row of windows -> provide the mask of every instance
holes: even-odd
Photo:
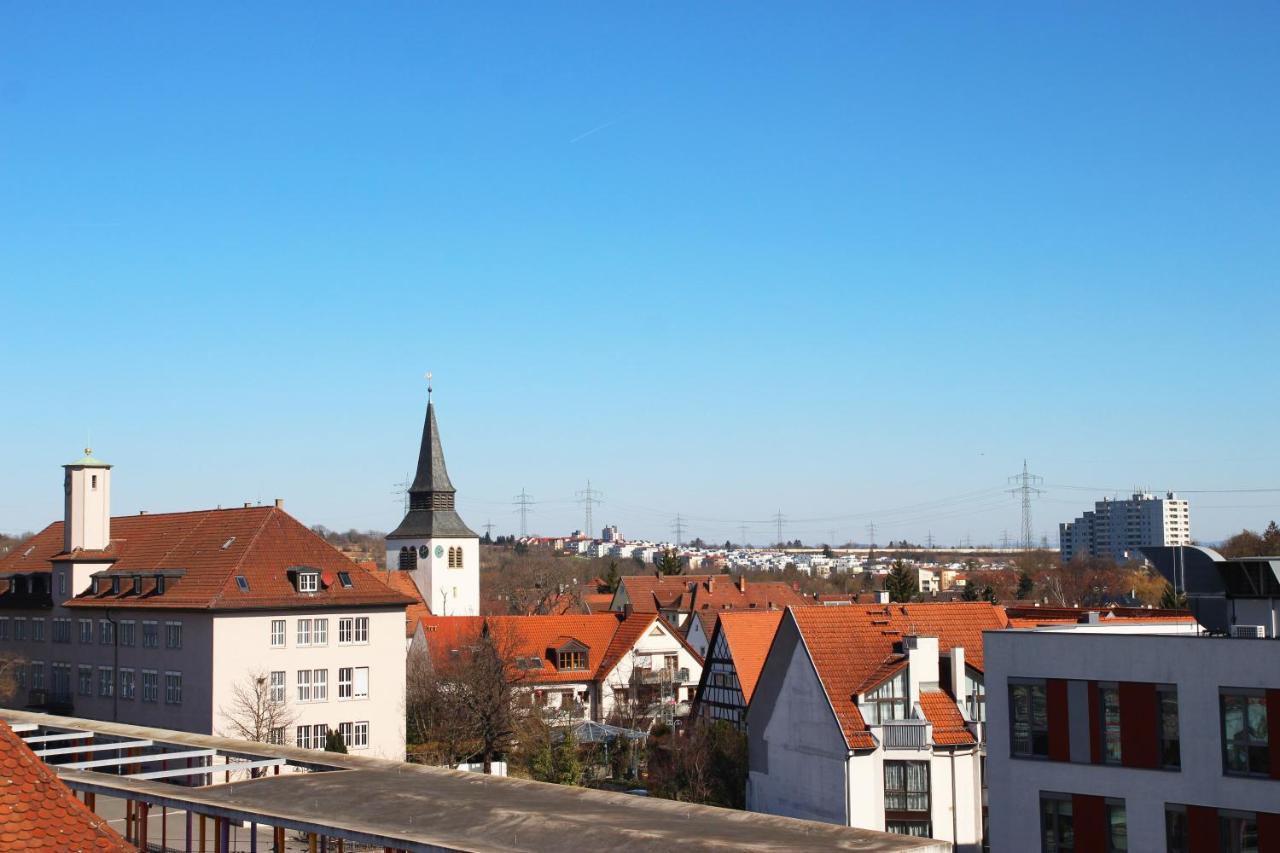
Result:
[[[366,721],[340,722],[336,728],[346,747],[356,749],[367,748],[369,744],[369,723]],[[325,749],[329,728],[326,724],[315,724],[313,725],[298,725],[295,729],[295,745],[301,748]],[[272,729],[271,743],[284,744],[284,728]]]
[[[312,647],[329,645],[329,618],[324,617],[316,618],[300,618],[296,620],[295,643],[296,647]],[[368,617],[342,617],[337,619],[337,641],[339,645],[368,644],[371,626]],[[285,648],[287,644],[287,619],[273,619],[270,625],[270,644],[272,648]]]
[[[97,642],[102,645],[115,645],[118,636],[119,646],[131,647],[137,644],[137,624],[135,620],[123,620],[116,622],[105,619],[98,619],[96,633],[93,619],[82,618],[78,620],[78,639],[80,644],[87,645]],[[0,617],[0,640],[26,641],[29,635],[31,641],[42,642],[45,638],[45,619],[41,617]],[[142,620],[141,644],[143,648],[160,648],[160,623],[156,621]],[[53,618],[51,630],[51,640],[55,643],[70,643],[72,635],[72,618]],[[182,649],[182,621],[167,621],[163,623],[165,648]]]
[[[1223,774],[1265,777],[1272,775],[1267,691],[1259,689],[1219,688],[1220,738]],[[1009,688],[1011,752],[1015,756],[1050,757],[1050,725],[1046,685],[1042,682],[1011,683]],[[1118,685],[1096,682],[1097,708],[1090,716],[1097,729],[1095,733],[1101,745],[1100,763],[1133,765],[1124,752],[1125,711]],[[1157,704],[1154,736],[1158,741],[1158,767],[1171,770],[1181,769],[1177,688],[1171,685],[1154,685]],[[1148,737],[1143,721],[1135,718],[1128,725],[1139,725]]]
[[[327,669],[303,670],[296,671],[296,701],[301,703],[324,702],[328,700],[328,686],[329,682]],[[344,667],[337,670],[337,696],[338,700],[362,699],[369,698],[369,667]],[[271,671],[270,676],[270,699],[274,702],[286,702],[286,671]]]
[[[1109,853],[1129,850],[1125,801],[1120,799],[1042,792],[1040,796],[1041,853],[1091,853],[1104,850]],[[1273,849],[1274,839],[1264,837],[1259,828],[1259,814],[1250,812],[1165,803],[1165,853],[1189,853],[1192,849],[1190,812],[1199,811],[1198,838],[1217,836],[1218,850],[1224,853],[1253,853]]]
[[[107,666],[95,667],[87,664],[79,664],[76,669],[76,693],[83,696],[113,697],[118,688],[120,700],[133,700],[138,694],[138,671],[132,668],[121,668],[117,671]],[[45,664],[41,661],[33,661],[29,665],[17,667],[15,674],[18,687],[40,690],[46,689]],[[50,687],[55,694],[69,696],[72,690],[71,679],[72,667],[69,663],[55,662],[50,665]],[[164,704],[181,705],[183,697],[183,677],[181,671],[164,671]],[[141,674],[141,702],[158,702],[160,694],[160,670],[142,669]]]

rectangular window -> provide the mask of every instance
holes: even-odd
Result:
[[[142,642],[142,648],[159,648],[159,642],[158,623],[154,621],[143,621],[142,626],[143,629]]]
[[[1099,720],[1101,725],[1102,761],[1106,763],[1117,764],[1121,763],[1121,731],[1119,689],[1116,684],[1099,684],[1098,690],[1100,706]]]
[[[120,646],[125,647],[131,647],[135,645],[136,639],[136,623],[132,620],[122,620],[118,626],[118,641]]]
[[[0,617],[0,640],[6,641],[9,639],[10,619],[9,617]]]
[[[557,668],[561,670],[586,670],[587,666],[587,656],[585,652],[579,651],[559,651],[557,654]]]
[[[338,698],[339,700],[352,698],[352,668],[338,668]]]
[[[300,647],[309,646],[311,643],[311,635],[312,619],[297,619],[297,630],[296,645]]]
[[[355,723],[352,743],[350,745],[354,748],[367,748],[369,741],[369,723],[366,721]]]
[[[165,622],[165,642],[166,648],[173,649],[178,649],[182,648],[182,622],[178,621]]]
[[[1265,776],[1269,775],[1269,753],[1267,707],[1265,692],[1259,690],[1222,689],[1220,693],[1221,731],[1222,737],[1224,774]]]
[[[1010,683],[1009,688],[1011,732],[1011,751],[1013,755],[1026,756],[1048,756],[1048,739],[1047,696],[1044,682],[1032,683]]]
[[[879,725],[887,721],[904,719],[906,715],[907,689],[906,676],[905,672],[891,678],[880,686],[860,698],[858,704],[865,721],[871,725]]]
[[[91,644],[93,641],[93,625],[91,619],[79,619],[79,642],[82,644]]]
[[[350,573],[345,571],[339,571],[337,575],[340,585],[344,588],[352,588],[353,584],[351,578]]]
[[[1190,853],[1188,833],[1187,813],[1185,806],[1173,804],[1165,804],[1165,825],[1166,853]]]
[[[155,670],[142,670],[142,702],[158,702],[158,672]]]
[[[128,669],[122,668],[119,672],[119,687],[121,699],[130,700],[134,699],[135,693],[135,674],[133,669]]]
[[[99,685],[99,695],[103,697],[109,697],[113,695],[114,681],[114,673],[110,667],[98,667]]]
[[[271,621],[270,638],[270,644],[272,648],[281,648],[285,647],[286,621],[281,619]]]
[[[1157,689],[1157,699],[1159,704],[1160,722],[1160,759],[1162,767],[1172,769],[1180,768],[1180,737],[1177,690],[1175,685],[1159,685]]]
[[[1072,800],[1070,796],[1042,794],[1040,798],[1041,853],[1074,853],[1076,849],[1073,819]]]
[[[313,747],[317,749],[324,749],[326,745],[327,733],[327,724],[317,724],[312,727],[312,739]]]
[[[298,670],[296,675],[297,681],[297,702],[307,702],[311,701],[311,670]]]
[[[342,738],[344,744],[348,747],[352,747],[353,735],[353,722],[340,722],[338,728],[339,734]]]
[[[102,618],[99,622],[99,644],[109,646],[114,645],[114,625],[108,620]]]
[[[165,673],[165,704],[182,704],[182,673],[170,671]]]
[[[268,744],[283,745],[285,742],[285,727],[276,727],[271,729],[268,735]]]
[[[26,628],[27,621],[25,617],[15,617],[13,626],[14,630],[13,632],[15,641],[25,641],[27,633]],[[89,642],[92,642],[92,636],[91,621],[88,620],[90,625],[90,637]]]
[[[1108,853],[1125,853],[1129,849],[1127,843],[1127,815],[1124,801],[1120,799],[1112,799],[1108,798],[1105,802],[1105,814],[1107,823],[1108,843]]]
[[[315,702],[327,701],[327,669],[315,669],[312,674],[312,697]]]
[[[310,593],[317,592],[319,587],[319,575],[313,572],[298,573],[298,586],[299,592]]]
[[[369,617],[357,617],[354,621],[354,642],[358,644],[369,643]]]
[[[270,674],[270,680],[269,684],[270,688],[270,701],[274,703],[284,703],[286,700],[286,671],[272,671]]]
[[[966,710],[970,720],[984,723],[986,719],[985,708],[985,686],[982,677],[967,671],[965,676],[966,686]]]
[[[67,584],[65,572],[59,572],[57,575],[58,596],[66,596],[66,586]]]
[[[92,666],[82,664],[78,666],[78,694],[88,696],[92,695]]]
[[[354,639],[354,620],[349,617],[345,617],[338,620],[338,643],[341,645],[347,645],[352,643]]]
[[[30,685],[32,689],[39,690],[43,689],[45,685],[44,675],[45,671],[44,663],[41,661],[34,661],[30,663]]]
[[[893,827],[890,831],[899,834],[927,837],[931,835],[930,818],[930,788],[929,765],[928,761],[884,761],[884,803],[886,828]]]
[[[1255,813],[1219,810],[1220,849],[1221,853],[1258,853],[1263,849],[1259,843],[1259,837],[1257,817]]]
[[[307,725],[296,726],[295,745],[300,748],[311,748],[311,727]]]
[[[45,618],[36,617],[31,619],[31,629],[32,640],[36,642],[43,642],[44,638]]]
[[[369,694],[369,667],[358,667],[353,669],[353,691],[352,698],[359,699],[367,698]]]
[[[312,645],[322,646],[327,645],[327,634],[328,618],[317,618],[313,620],[312,641]]]

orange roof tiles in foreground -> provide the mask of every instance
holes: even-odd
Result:
[[[101,607],[104,602],[127,608],[226,610],[351,606],[408,605],[412,600],[389,589],[297,520],[278,507],[250,507],[114,517],[111,521],[111,545],[103,552],[63,554],[63,521],[52,523],[21,547],[0,558],[0,573],[49,573],[55,563],[88,559],[103,563],[102,571],[122,578],[120,594],[87,592],[67,601],[67,606]],[[321,588],[315,593],[298,593],[288,571],[299,566],[317,570],[322,574]],[[154,575],[165,572],[165,591],[157,595]],[[354,583],[349,588],[335,580],[339,572],[349,573]],[[130,577],[141,576],[144,584],[141,594],[134,592]],[[244,577],[247,589],[242,588],[236,577]]]
[[[730,651],[744,701],[749,704],[784,611],[732,611],[719,614],[719,629],[724,635]]]
[[[789,608],[850,749],[874,748],[875,742],[854,699],[855,694],[868,692],[906,663],[898,645],[905,635],[937,636],[941,653],[963,646],[966,663],[982,671],[982,631],[1008,628],[1008,620],[1001,608],[985,602],[951,602],[947,603],[899,604],[875,606],[807,607]]]
[[[7,724],[0,722],[0,850],[93,851],[129,851],[135,849],[110,827],[106,820],[97,816],[76,798],[72,791],[63,785],[51,768],[38,758]]]

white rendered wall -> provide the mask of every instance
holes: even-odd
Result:
[[[397,570],[401,548],[406,546],[414,549],[416,567],[413,571],[414,581],[434,616],[480,616],[479,565],[479,539],[472,537],[458,538],[412,539],[387,540],[387,566],[389,570]],[[463,568],[448,568],[448,553],[450,547],[461,547],[463,551]],[[419,557],[421,546],[427,547],[427,558]],[[438,546],[441,550],[440,556],[435,553]]]
[[[654,620],[630,651],[624,654],[612,671],[605,676],[600,697],[601,717],[607,719],[614,709],[614,690],[629,686],[634,668],[652,668],[655,672],[663,667],[665,655],[676,655],[678,659],[677,669],[689,669],[689,680],[678,685],[675,697],[677,702],[691,702],[701,676],[702,663],[675,635],[672,629],[660,620]]]
[[[342,722],[369,722],[369,747],[350,752],[403,761],[405,754],[404,706],[406,673],[406,651],[403,609],[371,610],[346,610],[263,612],[221,615],[215,620],[213,634],[214,647],[212,683],[213,733],[231,736],[225,712],[231,710],[234,686],[255,672],[284,671],[288,705],[297,718],[286,733],[288,742],[294,741],[293,726],[323,724],[335,729]],[[365,699],[338,700],[338,668],[369,667],[369,696]],[[327,701],[299,703],[297,699],[297,670],[327,669]],[[369,642],[365,644],[340,645],[338,641],[338,619],[349,616],[370,618]],[[323,646],[297,647],[298,618],[328,618],[327,643]],[[270,642],[271,621],[285,619],[285,647],[272,649]]]
[[[1164,851],[1164,803],[1178,803],[1267,812],[1280,811],[1280,782],[1227,776],[1222,773],[1218,687],[1280,688],[1280,670],[1276,663],[1280,648],[1271,640],[1244,640],[1189,636],[1144,636],[1078,632],[1002,631],[985,633],[985,658],[988,698],[988,777],[992,850],[1001,853],[1039,849],[1039,792],[1051,791],[1123,798],[1126,802],[1130,851]],[[1007,681],[1011,677],[1130,681],[1177,684],[1182,766],[1181,772],[1010,758]]]
[[[69,551],[75,548],[94,550],[104,549],[109,542],[110,530],[110,469],[103,467],[67,467],[65,476],[69,487],[65,495],[64,518],[64,550]]]

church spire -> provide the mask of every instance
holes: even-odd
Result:
[[[428,385],[428,401],[415,477],[409,489],[409,511],[399,527],[387,538],[454,536],[477,536],[462,521],[455,511],[455,489],[448,476],[431,391],[431,375],[427,373]]]

